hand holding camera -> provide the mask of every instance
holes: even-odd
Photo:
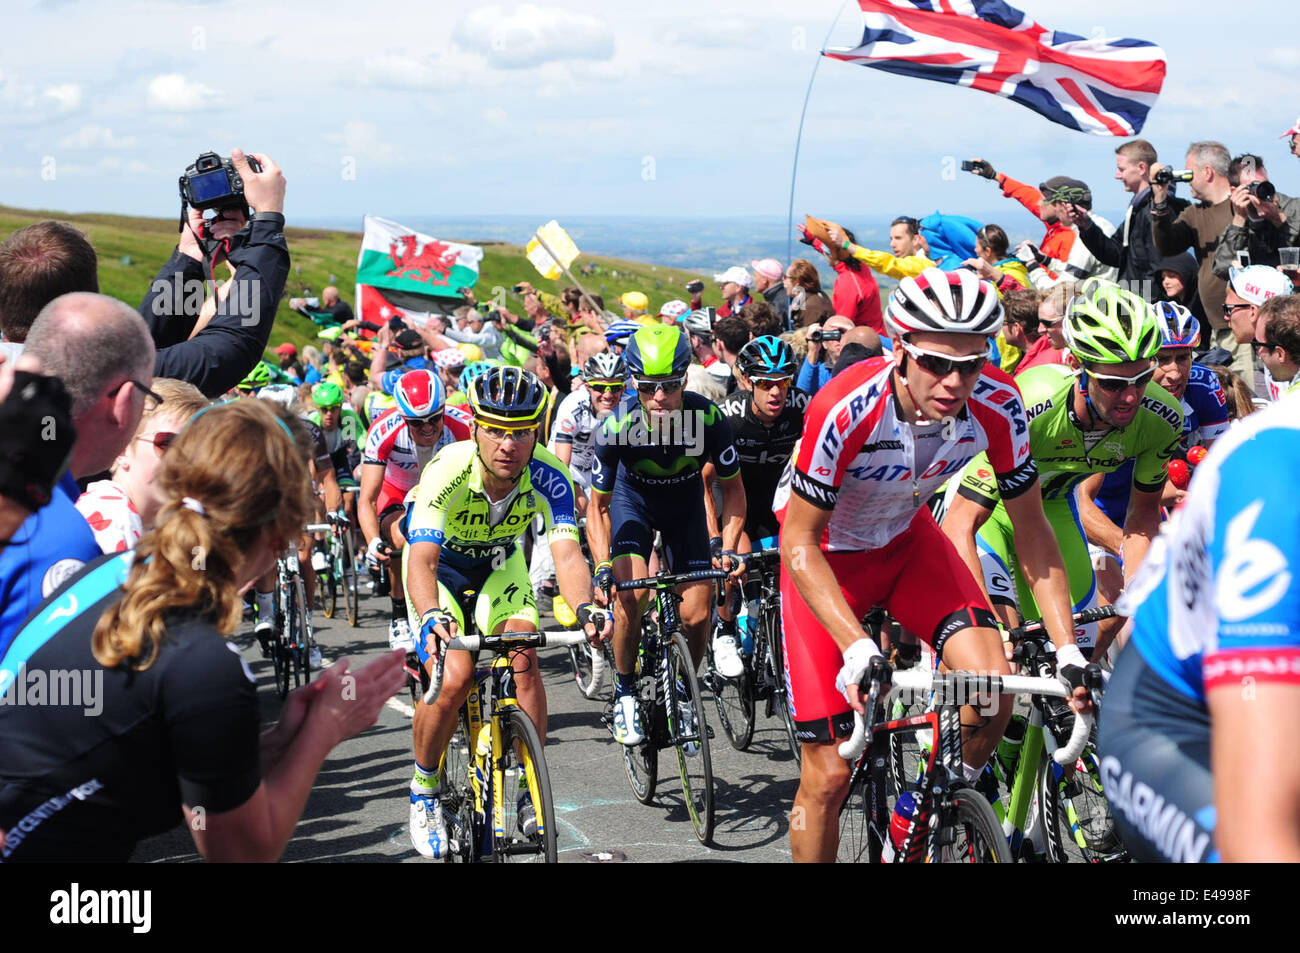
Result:
[[[1158,184],[1167,186],[1177,182],[1191,182],[1193,177],[1193,172],[1190,170],[1173,171],[1168,168],[1161,166],[1157,166],[1158,170],[1152,174],[1151,180],[1153,184]]]
[[[974,159],[963,161],[961,165],[962,171],[970,172],[988,179],[994,179],[996,176],[996,172],[993,166],[987,161],[980,158],[974,158]]]
[[[1045,265],[1049,259],[1039,251],[1037,247],[1030,242],[1024,241],[1017,246],[1016,251],[1016,256],[1020,261],[1028,266],[1037,265]]]

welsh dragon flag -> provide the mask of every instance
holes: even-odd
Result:
[[[475,286],[483,253],[480,248],[443,241],[421,234],[396,223],[367,215],[364,220],[364,235],[358,262],[357,283],[373,288],[429,296],[460,299],[459,288]]]

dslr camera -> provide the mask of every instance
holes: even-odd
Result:
[[[1193,172],[1190,170],[1180,170],[1176,171],[1166,168],[1158,170],[1152,180],[1155,184],[1168,185],[1178,182],[1191,182],[1193,177]]]
[[[820,328],[811,332],[808,336],[808,340],[819,343],[827,341],[838,341],[842,339],[844,333],[842,329],[825,330]]]
[[[1248,192],[1257,198],[1259,202],[1274,202],[1276,194],[1276,188],[1270,181],[1264,180],[1252,182],[1247,185]]]
[[[235,171],[231,158],[221,157],[214,152],[208,152],[200,155],[179,179],[179,189],[182,202],[197,210],[215,210],[238,209],[247,213],[248,206],[244,196],[244,186],[241,176]],[[247,160],[251,169],[259,172],[263,169],[254,157],[248,155]]]

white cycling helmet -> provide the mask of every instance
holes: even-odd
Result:
[[[286,409],[292,410],[298,399],[297,388],[289,384],[271,384],[260,389],[256,396],[260,399],[267,400]]]
[[[967,268],[949,272],[932,266],[914,277],[904,277],[890,297],[884,316],[885,325],[892,333],[901,337],[917,332],[966,333],[986,335],[995,335],[1003,324],[1003,313],[995,287]]]

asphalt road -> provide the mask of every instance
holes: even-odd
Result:
[[[583,698],[574,684],[567,649],[545,649],[539,653],[550,705],[547,755],[557,815],[560,861],[578,863],[600,855],[608,862],[650,862],[789,861],[788,816],[799,776],[778,721],[760,714],[749,752],[733,751],[719,727],[711,696],[706,694],[707,715],[717,732],[711,748],[715,780],[716,826],[712,847],[696,841],[681,799],[673,758],[662,753],[660,792],[652,806],[634,800],[625,776],[621,754],[600,719],[603,702]],[[288,861],[427,862],[414,852],[407,833],[408,789],[412,768],[410,696],[404,692],[388,703],[375,726],[336,748],[321,770],[301,820],[282,858]],[[389,601],[362,595],[360,627],[350,629],[342,615],[329,621],[318,611],[312,619],[327,664],[347,655],[356,667],[386,650]],[[259,682],[264,722],[273,724],[280,711],[269,662],[263,660],[247,623],[235,639]],[[181,827],[141,843],[132,859],[138,862],[199,861],[188,832]]]

